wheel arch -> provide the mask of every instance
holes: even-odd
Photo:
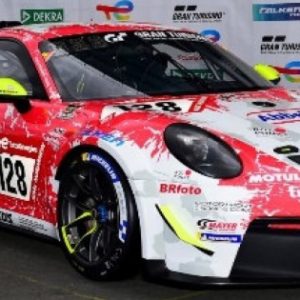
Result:
[[[62,177],[64,172],[76,157],[88,151],[94,151],[99,152],[109,157],[109,159],[113,161],[121,172],[121,174],[127,182],[128,187],[130,190],[131,195],[134,202],[134,206],[137,214],[139,229],[138,227],[139,237],[140,241],[139,246],[141,249],[141,227],[140,210],[139,212],[137,201],[135,196],[133,192],[133,188],[130,183],[130,179],[129,181],[126,173],[122,167],[118,162],[109,152],[104,149],[101,148],[94,145],[80,145],[71,149],[64,155],[59,164],[55,175],[55,179],[59,181]]]

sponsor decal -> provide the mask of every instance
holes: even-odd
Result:
[[[63,22],[64,20],[64,10],[60,8],[58,9],[21,9],[20,13],[21,23],[25,25],[34,24],[50,23],[54,23]]]
[[[189,73],[192,73],[197,77],[201,79],[208,80],[215,80],[216,78],[215,74],[210,70],[208,69],[189,69]],[[170,71],[170,75],[174,77],[184,77],[185,75],[184,71],[182,71],[178,69],[171,69]],[[220,78],[223,79],[224,77],[224,72],[219,70],[217,72]]]
[[[17,142],[14,142],[10,140],[6,137],[4,137],[0,139],[0,149],[7,150],[11,150],[9,149],[24,151],[30,153],[37,153],[38,151],[37,147],[35,147],[31,145],[25,145],[21,143]]]
[[[190,177],[192,173],[192,171],[188,169],[186,170],[176,170],[174,173],[174,179],[184,180],[188,180]]]
[[[116,2],[114,6],[100,4],[96,6],[96,10],[105,14],[106,20],[112,20],[112,15],[115,20],[120,21],[129,21],[130,19],[130,14],[134,9],[134,5],[133,1],[127,0],[122,0],[117,2]]]
[[[63,120],[72,119],[74,117],[75,111],[81,106],[79,105],[78,105],[73,104],[69,105],[63,110],[59,116],[60,119],[65,119]]]
[[[252,8],[253,16],[253,20],[256,21],[287,21],[300,20],[300,3],[273,3],[271,4],[253,4]]]
[[[217,42],[221,39],[221,35],[218,30],[212,29],[206,29],[202,31],[201,30],[200,34],[205,37],[209,39],[213,42]]]
[[[195,33],[189,32],[169,31],[137,31],[133,33],[140,38],[147,40],[162,40],[160,39],[169,40],[185,40],[200,41],[204,41],[205,39],[200,35]]]
[[[83,161],[90,161],[94,162],[98,164],[105,169],[111,178],[113,182],[113,183],[117,182],[121,181],[120,180],[116,172],[111,164],[105,159],[98,154],[94,153],[83,153],[82,156]]]
[[[219,201],[215,202],[204,202],[196,201],[194,204],[194,211],[199,212],[204,212],[202,211],[211,212],[244,212],[249,213],[251,210],[251,205],[250,203],[240,202],[242,201],[235,203],[228,203]]]
[[[300,199],[300,188],[295,186],[289,186],[288,189],[289,196],[292,198],[296,198]]]
[[[220,234],[206,233],[202,233],[200,237],[201,240],[204,241],[224,242],[237,243],[241,243],[242,239],[242,237],[241,235],[231,234]]]
[[[299,54],[300,52],[300,42],[286,42],[286,35],[274,35],[276,36],[270,35],[264,35],[266,36],[262,36],[262,40],[260,46],[261,55],[262,54]]]
[[[109,43],[113,43],[120,42],[124,41],[124,38],[128,35],[124,32],[119,32],[121,33],[115,33],[107,34],[104,36],[104,40]]]
[[[0,211],[0,222],[6,223],[9,224],[13,224],[12,218],[12,214],[11,213],[7,213],[2,211]]]
[[[283,128],[270,128],[254,127],[252,129],[255,135],[261,137],[273,136],[280,137],[286,137],[287,135],[286,130]]]
[[[199,187],[192,185],[181,184],[171,183],[161,183],[160,186],[160,193],[167,194],[172,194],[191,195],[199,195],[201,194],[201,190]]]
[[[205,230],[205,231],[222,232],[234,232],[236,231],[238,227],[238,223],[232,222],[225,222],[213,220],[206,219],[202,219],[197,222],[198,228],[199,226],[200,231]]]
[[[202,60],[202,57],[198,54],[200,53],[194,53],[190,54],[189,53],[185,54],[181,54],[177,56],[177,60],[182,61],[198,61]]]
[[[261,183],[268,182],[266,183],[277,182],[300,182],[300,174],[294,173],[276,173],[272,174],[259,174],[251,175],[249,178],[249,183]]]
[[[36,162],[34,174],[33,176],[32,199],[35,200],[36,196],[37,189],[37,185],[38,181],[40,168],[41,166],[42,158],[44,154],[45,147],[46,147],[44,143],[43,143],[40,148],[38,156]]]
[[[298,110],[294,109],[296,110],[285,111],[283,112],[267,113],[263,114],[259,114],[258,117],[261,121],[276,124],[278,124],[290,122],[298,122],[300,119],[300,112],[299,108]]]
[[[25,217],[19,217],[18,220],[18,226],[19,226],[27,230],[33,231],[36,232],[43,233],[47,232],[48,229],[46,228],[45,224],[37,220],[31,219],[29,219]]]
[[[82,135],[85,136],[94,137],[99,138],[105,141],[113,144],[118,147],[124,144],[126,142],[120,137],[116,136],[113,134],[103,132],[99,130],[93,130],[89,129],[84,131],[83,131]]]
[[[57,237],[57,228],[51,223],[40,219],[34,218],[33,217],[21,214],[11,211],[5,209],[1,209],[0,214],[0,222],[2,222],[31,231],[39,233],[56,239]]]
[[[174,23],[186,23],[184,22],[193,23],[209,23],[222,22],[224,17],[226,13],[225,12],[220,10],[216,11],[214,10],[208,11],[204,11],[202,10],[203,6],[191,5],[176,5],[174,8],[172,19]]]
[[[58,150],[61,144],[61,140],[63,135],[65,132],[65,130],[61,128],[54,128],[54,129],[47,132],[46,133],[44,137],[44,140],[48,142],[56,151]]]

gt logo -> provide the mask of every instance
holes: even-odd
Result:
[[[109,43],[121,42],[124,41],[124,37],[128,35],[127,34],[123,32],[124,33],[120,32],[122,33],[114,34],[108,34],[104,36],[104,40]]]

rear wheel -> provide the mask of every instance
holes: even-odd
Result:
[[[67,257],[75,268],[81,273],[89,278],[101,280],[119,278],[133,271],[139,260],[138,250],[139,246],[139,234],[136,210],[131,190],[127,181],[121,170],[111,158],[103,153],[95,152],[86,152],[73,162],[65,172],[60,182],[59,194],[58,221],[60,238]]]

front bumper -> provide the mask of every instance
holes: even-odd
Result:
[[[244,237],[231,271],[230,276],[226,278],[218,277],[202,277],[185,274],[168,270],[164,260],[144,260],[144,271],[147,278],[151,280],[162,281],[165,283],[174,283],[192,287],[203,286],[222,286],[226,285],[233,286],[252,286],[261,285],[268,286],[289,285],[300,286],[300,218],[266,218],[256,220],[251,223]]]

